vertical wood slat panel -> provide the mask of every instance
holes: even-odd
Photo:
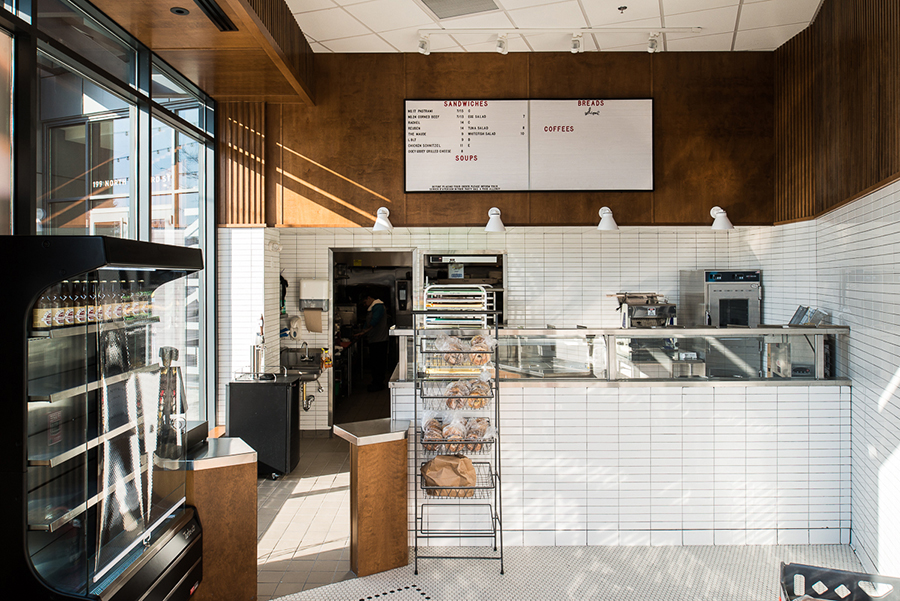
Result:
[[[290,8],[284,0],[248,0],[248,4],[252,8],[287,58],[287,61],[296,72],[300,80],[309,86],[311,93],[314,97],[314,52],[302,32]]]
[[[874,0],[826,0],[813,24],[806,30],[782,46],[775,52],[776,80],[776,158],[775,213],[777,221],[808,219],[834,208],[879,185],[900,178],[900,53],[900,8],[897,3]]]
[[[222,178],[220,182],[220,225],[266,225],[265,198],[265,102],[224,102],[218,104],[217,109],[221,134],[218,141]]]

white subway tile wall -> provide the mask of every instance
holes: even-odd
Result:
[[[843,363],[838,370],[853,380],[852,419],[849,389],[841,392],[841,410],[796,444],[805,446],[805,457],[790,456],[790,461],[816,462],[828,470],[835,449],[840,452],[839,477],[842,483],[850,479],[850,465],[843,459],[850,451],[853,469],[852,488],[853,540],[868,570],[900,574],[900,513],[893,510],[900,493],[900,408],[900,184],[893,184],[813,221],[774,227],[741,227],[725,233],[705,228],[623,227],[619,232],[599,232],[594,228],[511,227],[506,234],[486,234],[479,228],[396,228],[392,234],[374,234],[363,228],[301,228],[276,231],[283,248],[277,263],[288,280],[288,314],[298,314],[297,285],[300,277],[328,277],[329,247],[412,247],[437,251],[490,249],[507,251],[509,324],[532,327],[585,325],[615,328],[620,319],[615,300],[605,296],[618,291],[656,291],[678,300],[677,270],[706,268],[763,269],[765,322],[786,322],[799,304],[816,306],[830,313],[832,323],[852,326],[848,345],[838,351]],[[680,510],[682,544],[792,542],[849,541],[850,514],[846,489],[841,488],[838,514],[817,507],[835,507],[810,482],[816,472],[799,474],[787,463],[773,473],[765,467],[773,437],[779,442],[803,421],[803,415],[781,414],[782,399],[763,398],[745,402],[744,418],[747,432],[741,441],[719,440],[709,434],[711,426],[731,427],[742,419],[714,400],[696,394],[682,400],[683,422],[681,458],[684,471],[678,483],[656,484],[669,494],[650,504],[651,522],[669,523],[676,514],[667,503],[688,487],[694,496]],[[219,229],[219,397],[220,421],[226,385],[234,371],[248,364],[258,312],[272,313],[270,294],[263,295],[263,272],[268,272],[264,230]],[[648,457],[635,457],[612,473],[608,467],[587,476],[586,490],[600,489],[586,508],[588,524],[620,518],[616,504],[603,499],[641,487],[641,469],[674,440],[668,432],[650,433]],[[586,528],[588,544],[669,544],[679,535],[620,533]],[[750,529],[725,531],[729,515],[713,511],[720,496],[743,501]],[[790,527],[792,509],[816,507],[821,523],[838,524],[837,530]],[[327,391],[300,420],[302,429],[324,429],[328,426]],[[717,489],[715,475],[743,459],[744,489]],[[524,466],[516,466],[516,453],[506,446],[508,487],[524,486]],[[614,428],[618,445],[619,423],[592,417],[604,403],[591,403],[587,413],[595,428]],[[586,454],[615,453],[608,442],[592,437]],[[640,445],[642,432],[625,422],[622,442]],[[509,519],[524,525],[528,519],[523,505],[509,505]],[[510,416],[505,424],[514,442],[517,426],[524,443],[526,425]],[[303,334],[312,346],[328,346],[328,334]],[[776,411],[776,432],[755,428],[769,423]],[[529,545],[534,535],[507,537]],[[554,497],[554,507],[565,508],[566,496]],[[817,401],[810,399],[806,411],[813,412]],[[507,396],[503,404],[523,402]],[[640,403],[630,409],[641,415]]]
[[[500,396],[503,538],[509,545],[837,544],[850,541],[850,388],[837,386],[812,387],[502,388]],[[466,501],[442,501],[440,523],[450,525],[466,519]],[[394,419],[413,419],[412,389],[395,389]],[[410,516],[414,515],[415,460],[410,444]],[[444,544],[474,544],[447,539]],[[419,446],[419,462],[426,457]]]

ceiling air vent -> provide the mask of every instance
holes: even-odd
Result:
[[[237,27],[228,16],[214,0],[193,0],[220,31],[238,31]]]
[[[492,0],[420,0],[423,4],[435,14],[440,19],[462,16],[485,12],[495,10],[499,8]]]

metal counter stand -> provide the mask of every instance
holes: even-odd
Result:
[[[196,507],[204,528],[204,581],[191,598],[191,601],[213,601],[223,599],[254,599],[257,591],[257,453],[241,438],[213,438],[191,449],[180,466],[186,473],[186,504]]]
[[[350,559],[352,572],[361,577],[407,565],[409,561],[408,518],[408,439],[409,421],[394,421],[389,418],[334,425],[334,433],[351,443],[351,512]]]

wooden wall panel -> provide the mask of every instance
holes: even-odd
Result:
[[[717,205],[725,209],[734,222],[745,225],[767,224],[773,221],[774,151],[773,66],[771,53],[662,53],[654,56],[652,77],[655,102],[655,183],[653,223],[662,224],[710,223],[709,210]]]
[[[265,103],[229,102],[217,104],[218,134],[217,140],[220,165],[219,208],[219,225],[240,226],[266,226],[265,141]]]
[[[304,110],[298,105],[283,105],[283,124],[280,131],[269,131],[281,146],[284,205],[283,226],[372,227],[378,207],[388,206],[393,223],[404,223],[405,200],[402,183],[404,130],[403,111],[404,85],[404,54],[335,54],[317,57],[318,105]]]
[[[875,0],[826,0],[812,26],[777,50],[776,55],[776,222],[813,218],[900,177],[900,66],[900,7],[898,3]]]
[[[267,185],[282,207],[279,214],[269,216],[277,225],[303,227],[371,227],[378,207],[386,205],[396,226],[480,226],[487,222],[487,209],[497,205],[508,225],[597,225],[599,207],[611,206],[620,224],[710,224],[709,209],[716,204],[724,207],[737,225],[773,223],[774,157],[773,60],[772,53],[590,53],[434,54],[427,56],[416,54],[323,54],[316,57],[317,106],[280,105],[280,127],[273,122],[269,108]],[[655,191],[646,192],[472,193],[404,194],[404,99],[576,98],[581,97],[623,98],[650,97],[654,99],[655,140]]]

